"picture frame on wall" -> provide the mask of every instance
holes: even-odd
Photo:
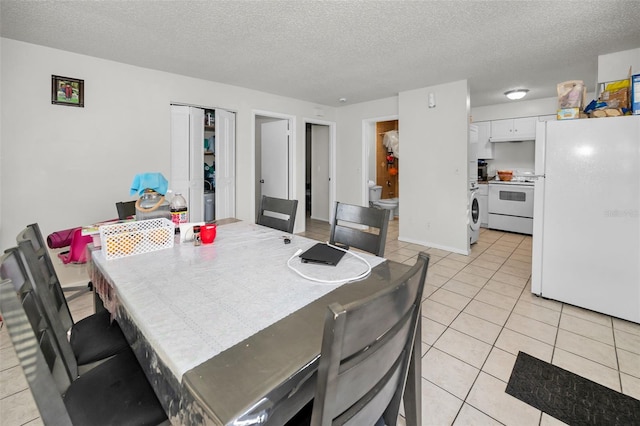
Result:
[[[84,80],[60,76],[52,75],[51,78],[51,104],[80,107],[84,107]]]

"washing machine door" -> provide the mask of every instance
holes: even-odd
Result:
[[[480,211],[479,202],[477,198],[477,191],[475,190],[470,191],[469,208],[469,224],[472,231],[477,231],[480,227]]]

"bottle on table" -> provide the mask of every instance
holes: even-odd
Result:
[[[175,229],[175,233],[179,233],[180,229],[179,225],[182,223],[188,223],[188,210],[187,203],[185,199],[180,193],[176,193],[171,201],[170,208],[172,222],[174,223]]]
[[[200,234],[201,228],[199,225],[195,225],[194,227],[193,225],[194,244],[196,246],[200,246],[201,244],[201,236]]]

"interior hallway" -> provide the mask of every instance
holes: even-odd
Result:
[[[563,423],[504,393],[518,350],[523,351],[640,400],[640,325],[549,300],[538,298],[530,293],[531,237],[490,230],[482,229],[479,242],[473,245],[471,256],[466,256],[398,241],[398,219],[390,223],[385,255],[388,259],[412,265],[419,250],[425,250],[431,255],[422,313],[423,395],[423,425],[552,425]],[[42,425],[41,420],[6,330],[4,326],[0,330],[0,422],[3,426]],[[85,293],[69,302],[73,316],[77,320],[94,312],[90,292]],[[328,240],[330,227],[328,223],[308,219],[306,236],[321,241]]]

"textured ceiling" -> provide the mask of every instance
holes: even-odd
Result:
[[[502,92],[523,86],[531,90],[526,100],[556,96],[556,83],[574,79],[584,80],[590,90],[596,86],[598,55],[640,47],[640,1],[580,1],[290,1],[24,1],[0,0],[1,19],[0,34],[4,37],[125,63],[263,91],[326,105],[340,105],[338,99],[344,96],[349,104],[393,96],[402,91],[464,79],[469,79],[472,107],[506,102]]]

